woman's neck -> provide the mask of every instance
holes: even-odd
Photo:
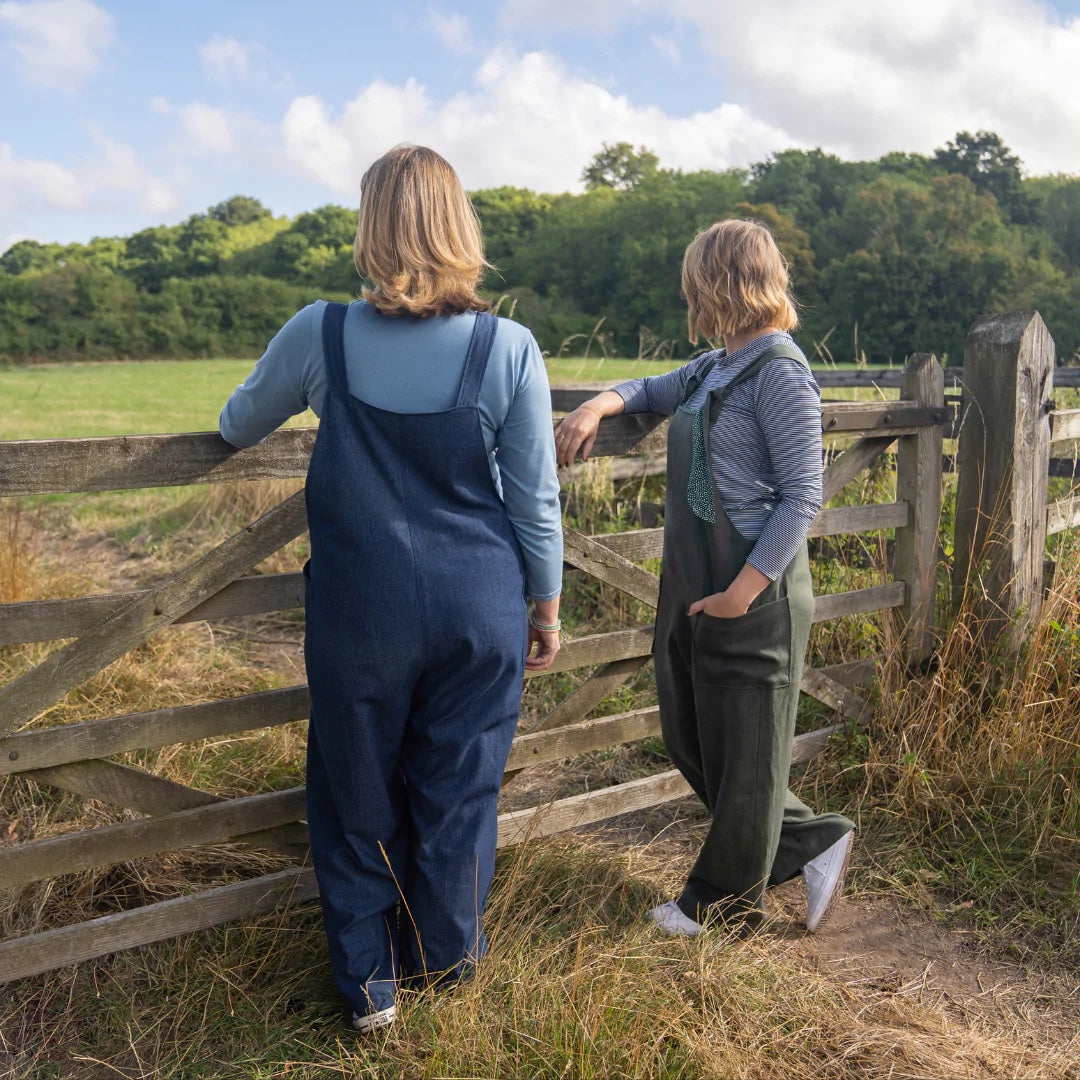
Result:
[[[723,339],[726,352],[729,356],[738,351],[759,337],[782,332],[779,328],[770,325],[730,336],[725,335]]]

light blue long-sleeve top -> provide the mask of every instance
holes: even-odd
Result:
[[[770,360],[757,375],[734,389],[709,433],[709,456],[715,487],[728,518],[741,535],[756,542],[746,561],[775,581],[793,559],[822,504],[822,438],[819,388],[804,357],[789,334],[777,332],[758,337],[733,354],[710,352],[669,373],[631,380],[612,388],[623,399],[625,412],[655,412],[670,416],[679,405],[689,379],[714,359],[716,363],[686,405],[694,410],[701,407],[709,390],[722,388],[772,345],[787,345],[799,359],[780,357]]]
[[[495,486],[505,506],[525,562],[527,595],[536,600],[552,599],[560,594],[563,562],[561,517],[548,377],[537,343],[526,327],[500,317],[478,400],[481,427]],[[418,319],[383,316],[363,300],[349,305],[344,332],[347,382],[352,395],[382,410],[405,413],[439,412],[455,406],[475,318],[474,313]],[[254,446],[291,417],[309,408],[320,417],[329,386],[322,343],[323,300],[300,310],[274,337],[246,380],[233,393],[220,413],[219,428],[226,441],[238,447]]]

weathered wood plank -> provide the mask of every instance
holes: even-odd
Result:
[[[955,539],[954,603],[959,604],[966,598],[974,603],[985,635],[1007,629],[1012,644],[1020,646],[1038,617],[1042,602],[1047,488],[1055,349],[1054,341],[1037,311],[977,318],[965,341],[964,417],[959,439]]]
[[[149,773],[134,767],[100,759],[91,759],[44,767],[26,772],[25,778],[53,786],[85,798],[96,800],[151,816],[173,813],[221,801],[221,797]]]
[[[878,655],[832,665],[828,665],[818,669],[829,678],[846,687],[857,686],[870,682],[875,678],[877,671]]]
[[[626,558],[636,561],[663,557],[663,528],[641,528],[613,534],[595,534],[590,537],[593,541]]]
[[[0,441],[0,496],[97,491],[228,482],[255,479],[305,477],[316,434],[315,428],[291,428],[276,431],[257,446],[240,450],[230,446],[215,432],[66,439]],[[662,453],[666,444],[666,418],[651,414],[635,414],[604,419],[591,455],[595,456]]]
[[[872,712],[872,708],[866,700],[849,688],[832,679],[820,669],[804,666],[800,682],[800,690],[838,712],[843,718],[855,720],[861,723],[867,722]]]
[[[511,773],[526,768],[572,757],[588,752],[639,740],[660,733],[659,708],[651,707],[586,721],[577,724],[519,736],[513,742],[507,764],[507,772]]]
[[[578,667],[592,666],[635,657],[647,657],[651,655],[653,629],[652,625],[633,629],[595,635],[567,642],[557,655],[552,667],[543,671],[526,671],[526,678],[548,675]]]
[[[896,440],[894,434],[877,437],[863,438],[842,452],[826,469],[823,478],[823,501],[826,503],[836,496],[852,480],[871,464],[884,451]]]
[[[823,594],[816,597],[813,619],[815,623],[847,615],[866,613],[900,607],[904,603],[906,592],[904,582],[890,582],[885,584],[841,593]]]
[[[1080,408],[1071,410],[1058,410],[1050,413],[1051,431],[1051,443],[1068,442],[1080,440]]]
[[[136,590],[126,592],[0,605],[0,645],[54,640],[81,636],[122,611],[133,602],[146,597],[151,590]],[[303,575],[299,573],[279,573],[240,578],[175,620],[179,623],[203,620],[215,620],[300,607],[304,601]]]
[[[901,527],[907,524],[910,513],[910,506],[905,500],[888,504],[875,504],[824,509],[819,512],[807,533],[810,538],[875,531]]]
[[[947,420],[944,402],[931,406],[918,401],[901,400],[880,402],[835,402],[822,405],[822,427],[825,434],[886,431],[899,434],[901,429],[915,429],[926,426],[940,426]]]
[[[44,661],[0,689],[0,734],[7,734],[62,698],[66,693],[160,629],[193,608],[301,533],[306,526],[303,491],[297,493],[225,542],[86,635],[51,654]]]
[[[600,542],[564,526],[563,532],[564,548],[564,560],[594,577],[654,607],[658,603],[659,581],[657,576],[645,570]]]
[[[0,943],[0,982],[8,982],[87,961],[118,951],[172,938],[239,919],[252,919],[288,904],[314,899],[319,895],[314,871],[310,869],[290,869],[261,877],[104,916],[81,923],[18,938]]]
[[[648,808],[690,794],[692,790],[677,770],[667,772],[557,801],[551,804],[499,815],[498,845],[506,846],[572,829],[627,812]]]
[[[547,713],[530,729],[530,733],[566,726],[584,719],[590,711],[617,689],[623,685],[638,671],[650,661],[651,656],[643,655],[609,663],[598,668],[569,695]]]
[[[0,851],[0,888],[9,888],[34,881],[197,845],[222,841],[298,821],[305,816],[304,788],[295,789],[225,800],[156,817],[25,843]]]
[[[0,496],[65,492],[82,492],[226,482],[252,479],[305,477],[316,434],[315,428],[278,429],[258,446],[238,451],[213,432],[160,435],[142,435],[95,438],[35,440],[0,442]]]
[[[223,797],[187,786],[127,765],[99,759],[93,759],[38,769],[24,774],[28,778],[88,798],[144,813],[153,817],[225,801]],[[267,848],[296,859],[302,859],[307,853],[306,826],[291,823],[233,838],[235,842]]]
[[[906,658],[909,665],[919,664],[932,654],[935,644],[935,621],[939,536],[942,495],[941,466],[944,429],[940,426],[922,428],[917,434],[900,438],[897,451],[897,499],[911,505],[911,519],[896,533],[894,577],[906,584],[905,603],[899,611]],[[944,397],[944,378],[941,366],[933,354],[917,354],[909,358],[904,370],[903,397],[930,407]]]
[[[643,455],[657,454],[666,452],[667,418],[656,414],[640,413],[605,418],[600,423],[596,440],[590,453],[590,458],[622,455],[626,454]]]
[[[308,689],[302,685],[209,702],[122,715],[24,732],[0,738],[0,775],[37,769],[93,758],[106,757],[132,750],[152,748],[243,732],[256,728],[273,726],[307,718],[309,707]]]
[[[1047,508],[1047,515],[1046,536],[1054,535],[1080,525],[1080,498],[1075,496],[1058,500],[1049,504]]]
[[[846,724],[842,723],[815,730],[796,737],[793,742],[791,765],[804,763],[814,758],[824,750],[830,737],[834,734],[845,729]]]

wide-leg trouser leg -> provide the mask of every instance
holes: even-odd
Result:
[[[396,763],[396,740],[381,740],[380,725],[357,723],[355,717],[334,716],[332,727],[320,718],[309,725],[307,769],[307,813],[313,864],[319,884],[324,925],[337,987],[355,1011],[361,1015],[393,1005],[400,968],[397,909],[406,863],[407,830],[401,827],[405,819],[403,782]]]
[[[679,902],[684,913],[698,921],[707,917],[741,916],[752,924],[761,920],[765,884],[777,884],[798,874],[804,864],[822,852],[854,826],[840,814],[817,814],[787,789],[792,742],[798,707],[798,686],[732,688],[694,685],[691,663],[692,638],[689,623],[674,618],[656,638],[654,653],[663,738],[671,758],[713,817],[709,832]]]
[[[493,875],[497,834],[497,804],[504,768],[519,716],[524,648],[510,640],[509,648],[458,657],[425,674],[417,688],[402,758],[410,833],[405,883],[406,908],[402,918],[402,967],[408,976],[451,981],[469,972],[488,950],[481,922]]]

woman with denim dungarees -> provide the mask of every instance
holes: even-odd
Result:
[[[804,357],[788,333],[796,324],[785,263],[769,231],[757,222],[732,220],[715,224],[696,237],[685,252],[681,284],[688,303],[690,340],[723,338],[725,346],[665,375],[630,381],[598,395],[567,416],[555,434],[559,461],[567,465],[579,450],[588,455],[601,416],[646,410],[672,415],[668,437],[663,569],[653,648],[662,731],[670,756],[713,817],[710,829],[680,896],[649,911],[649,918],[669,933],[695,935],[708,920],[749,929],[762,922],[764,889],[802,873],[807,887],[807,929],[815,931],[840,894],[854,826],[839,814],[816,814],[787,789],[800,681],[814,607],[805,535],[821,504],[822,460],[819,391]]]
[[[309,834],[333,970],[359,1032],[393,1022],[399,987],[447,986],[469,975],[486,950],[481,920],[494,868],[497,795],[520,707],[524,668],[549,668],[559,648],[562,535],[548,384],[539,348],[526,328],[492,316],[475,292],[485,261],[477,217],[453,169],[433,150],[405,145],[378,159],[363,177],[355,254],[357,267],[373,284],[356,304],[312,304],[288,322],[221,413],[221,434],[234,445],[251,445],[309,405],[321,418],[305,488],[311,551],[306,576],[305,656],[311,699],[307,768]]]

